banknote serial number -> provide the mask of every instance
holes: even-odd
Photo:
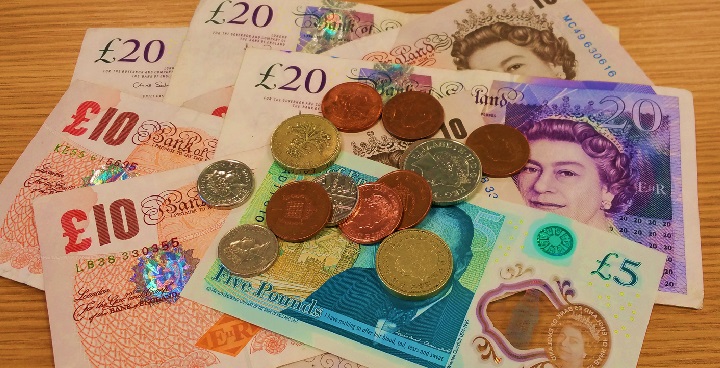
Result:
[[[598,49],[594,47],[593,43],[589,41],[585,41],[583,45],[588,53],[602,66],[604,66],[604,71],[606,71],[609,77],[615,77],[617,73],[610,64],[608,66],[608,61]],[[573,31],[577,35],[577,39],[581,41],[581,42],[587,39],[587,34],[581,29],[577,27],[579,27],[578,23],[573,20],[568,14],[563,19],[566,23],[567,27]]]
[[[80,273],[91,270],[115,264],[120,260],[126,260],[130,258],[138,258],[152,253],[156,253],[161,250],[166,251],[175,249],[180,245],[176,237],[175,237],[168,241],[161,242],[161,244],[153,244],[149,246],[129,251],[125,251],[97,258],[85,259],[76,264],[76,273]]]

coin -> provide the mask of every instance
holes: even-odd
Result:
[[[396,170],[381,177],[377,182],[387,185],[400,194],[403,204],[403,215],[397,230],[406,229],[417,225],[425,218],[432,204],[432,193],[430,185],[422,176],[412,171],[404,170]]]
[[[439,101],[428,93],[416,91],[409,91],[398,94],[388,101],[382,111],[382,121],[385,129],[392,135],[398,138],[406,140],[416,140],[426,138],[435,135],[444,122],[444,110]]]
[[[426,299],[436,295],[442,291],[451,279],[453,271],[453,260],[451,251],[445,241],[433,232],[417,229],[407,229],[388,236],[379,246],[376,256],[376,270],[381,281],[391,294],[399,298],[415,300]]]
[[[221,238],[218,247],[218,257],[222,263],[229,271],[242,277],[251,277],[256,276],[268,270],[273,264],[278,257],[279,249],[279,245],[276,237],[270,230],[260,225],[246,224],[235,227]]]
[[[252,170],[242,162],[234,160],[222,160],[213,163],[206,167],[200,174],[197,181],[197,188],[199,197],[209,206],[227,209],[237,207],[246,201],[249,197],[253,190],[254,182]]]
[[[378,120],[382,111],[383,105],[382,98],[376,90],[367,84],[356,82],[347,82],[335,86],[327,92],[322,101],[321,108],[323,116],[329,120],[336,126],[338,130],[345,132],[360,132],[371,128]]]
[[[271,196],[266,209],[266,221],[269,228],[277,237],[290,242],[300,242],[309,239],[321,231],[325,226],[330,218],[332,211],[332,206],[330,198],[326,191],[320,184],[310,181],[296,181],[282,186]]]
[[[400,223],[402,216],[403,206],[401,196],[388,186],[383,184],[376,183],[362,184],[358,188],[358,202],[354,209],[347,219],[339,224],[339,228],[348,239],[360,244],[370,244],[378,242],[392,233]]]
[[[328,225],[333,226],[337,224],[349,216],[356,204],[358,199],[358,188],[352,177],[335,172],[331,172],[320,176],[313,181],[323,186],[323,187],[329,195],[332,203],[332,214]]]
[[[301,114],[290,118],[282,122],[274,132],[271,139],[271,149],[273,157],[283,167],[291,172],[308,174],[317,172],[329,167],[339,154],[341,142],[338,131],[332,123],[326,119],[317,115]]]
[[[466,145],[472,149],[478,156],[482,164],[483,173],[491,177],[508,177],[520,171],[528,162],[530,155],[530,148],[527,138],[518,130],[510,126],[502,124],[489,124],[478,128],[470,134],[466,141]]]
[[[424,142],[428,139],[423,139],[412,142],[405,150],[401,155],[399,161],[399,168],[403,167],[406,160],[407,156],[415,147],[423,142]]]
[[[479,159],[473,151],[462,143],[449,139],[440,138],[436,139],[429,139],[416,146],[408,153],[402,169],[413,171],[421,175],[429,182],[432,189],[433,203],[441,206],[455,204],[468,198],[479,185],[481,178],[481,164]]]

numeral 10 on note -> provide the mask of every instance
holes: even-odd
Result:
[[[133,112],[123,112],[117,115],[118,109],[111,107],[105,113],[91,133],[88,139],[97,141],[102,134],[104,143],[113,146],[122,145],[139,121],[139,115]],[[97,115],[101,110],[100,105],[94,101],[85,101],[78,106],[76,113],[72,116],[73,122],[64,127],[62,131],[75,136],[80,136],[86,133],[89,129],[82,124],[91,120],[88,114]],[[115,118],[109,129],[105,131],[113,118]]]
[[[109,205],[110,221],[108,224],[106,208],[104,204],[97,204],[92,207],[97,232],[100,246],[111,243],[110,229],[117,240],[127,240],[136,236],[139,232],[140,228],[135,206],[133,201],[129,199],[117,199]],[[93,241],[91,237],[80,237],[86,231],[86,227],[78,228],[79,223],[88,220],[88,215],[85,211],[78,209],[73,209],[64,213],[61,218],[61,224],[63,231],[63,237],[68,239],[65,248],[66,254],[87,250],[92,245]]]

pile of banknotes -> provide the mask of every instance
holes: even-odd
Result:
[[[581,0],[463,0],[427,15],[412,15],[368,5],[332,0],[200,0],[188,28],[88,29],[70,86],[1,184],[0,275],[45,291],[57,367],[399,367],[635,367],[654,303],[701,309],[703,297],[693,99],[687,90],[655,86],[621,46],[613,29],[605,26]],[[304,242],[279,240],[277,260],[257,276],[243,277],[229,270],[217,256],[222,237],[241,224],[267,226],[267,206],[273,194],[287,184],[339,172],[359,185],[373,182],[400,167],[412,142],[390,135],[381,123],[361,131],[340,133],[340,152],[332,163],[318,172],[298,174],[277,164],[270,150],[271,137],[281,122],[301,114],[321,115],[322,99],[330,89],[345,82],[359,82],[375,89],[385,103],[400,93],[414,90],[432,95],[444,108],[444,121],[435,137],[465,142],[474,131],[491,124],[507,125],[523,133],[531,149],[526,166],[509,177],[485,177],[467,200],[448,206],[432,206],[416,228],[438,235],[452,251],[453,273],[441,293],[419,300],[406,300],[387,292],[376,271],[379,243],[359,244],[345,237],[339,227],[326,227]],[[211,163],[235,159],[253,172],[247,201],[231,209],[208,206],[198,194],[198,177]],[[442,156],[428,155],[424,165],[445,166]]]

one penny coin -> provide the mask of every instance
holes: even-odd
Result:
[[[392,295],[403,299],[420,300],[428,298],[438,294],[446,287],[452,277],[453,265],[452,253],[444,240],[434,233],[426,230],[414,229],[408,229],[392,234],[383,241],[377,250],[376,259],[376,270],[382,283]]]
[[[360,244],[370,244],[378,242],[392,233],[400,223],[403,211],[402,197],[394,190],[385,184],[371,183],[358,186],[358,202],[352,212],[347,219],[339,224],[339,228],[348,239]]]
[[[279,245],[276,236],[268,229],[262,226],[253,224],[243,224],[234,228],[221,238],[218,248],[218,257],[223,264],[229,271],[242,277],[251,277],[256,276],[268,270],[278,257],[279,249]]]
[[[396,191],[401,197],[404,205],[403,214],[398,230],[406,229],[417,225],[425,218],[432,204],[432,194],[431,187],[427,180],[420,175],[412,171],[406,170],[396,170],[385,175],[376,181],[378,182],[387,185]]]
[[[404,140],[416,140],[430,137],[437,133],[444,122],[444,110],[439,101],[428,93],[416,91],[409,91],[398,94],[388,101],[382,111],[382,120],[384,127],[391,135]]]
[[[290,242],[301,242],[311,238],[322,230],[329,221],[332,211],[331,199],[325,190],[320,184],[309,181],[297,181],[282,186],[273,194],[268,203],[266,210],[266,219],[268,227],[277,237]]]
[[[322,101],[321,108],[323,116],[329,120],[336,126],[338,130],[345,132],[360,132],[371,128],[378,120],[382,111],[383,105],[382,99],[378,92],[373,88],[366,84],[355,82],[346,82],[338,85],[329,90],[324,97]]]
[[[484,174],[491,177],[508,177],[520,171],[527,163],[530,156],[530,149],[528,141],[524,135],[518,130],[510,126],[502,124],[489,124],[478,128],[470,134],[466,141],[466,145],[472,149],[478,156],[482,164],[482,169]]]

